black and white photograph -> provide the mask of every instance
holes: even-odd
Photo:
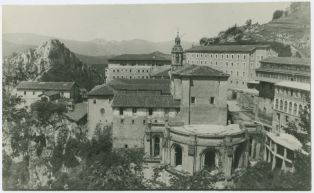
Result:
[[[164,191],[187,190],[260,191],[312,191],[311,141],[311,1],[238,1],[234,2],[204,1],[185,1],[167,2],[131,1],[79,3],[73,0],[66,4],[59,1],[42,4],[37,0],[27,4],[20,1],[2,3],[2,171],[2,191],[114,191],[155,190]]]

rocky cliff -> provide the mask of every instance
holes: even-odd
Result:
[[[290,5],[284,12],[282,9],[282,15],[265,24],[252,23],[252,21],[248,19],[245,25],[239,26],[235,26],[231,27],[226,30],[219,33],[216,37],[206,38],[206,37],[201,39],[199,44],[203,45],[218,44],[241,43],[246,44],[267,43],[274,42],[290,47],[291,55],[302,57],[310,57],[310,2],[295,2]]]
[[[85,64],[80,61],[63,43],[56,39],[55,39],[44,42],[41,46],[33,49],[31,48],[24,52],[20,52],[12,54],[12,55],[4,60],[3,67],[3,72],[6,83],[10,83],[17,84],[19,81],[26,80],[59,81],[76,81],[79,85],[88,89],[92,88],[95,84],[99,84],[102,80],[99,78],[100,74],[89,67]]]

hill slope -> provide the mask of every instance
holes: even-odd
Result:
[[[253,24],[248,20],[247,24],[242,26],[234,26],[229,28],[225,31],[220,32],[217,37],[207,38],[203,38],[200,40],[200,44],[205,45],[214,44],[239,43],[257,43],[266,42],[264,43],[276,42],[282,44],[283,46],[288,45],[293,55],[305,57],[310,57],[310,2],[297,2],[291,4],[287,11],[283,11],[284,15],[267,23],[262,25],[257,23]]]

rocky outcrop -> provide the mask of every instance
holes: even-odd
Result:
[[[60,81],[76,81],[79,85],[88,89],[101,82],[102,80],[97,79],[99,76],[98,72],[96,72],[91,69],[85,64],[78,59],[75,54],[70,51],[63,43],[56,39],[54,39],[43,43],[42,45],[34,49],[29,49],[26,51],[12,54],[12,55],[4,60],[3,67],[4,76],[7,83],[13,82],[13,84],[17,84],[19,81],[26,80]]]

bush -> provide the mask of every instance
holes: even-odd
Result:
[[[276,10],[273,14],[273,16],[272,20],[278,19],[282,17],[284,15],[284,11],[280,10]]]

